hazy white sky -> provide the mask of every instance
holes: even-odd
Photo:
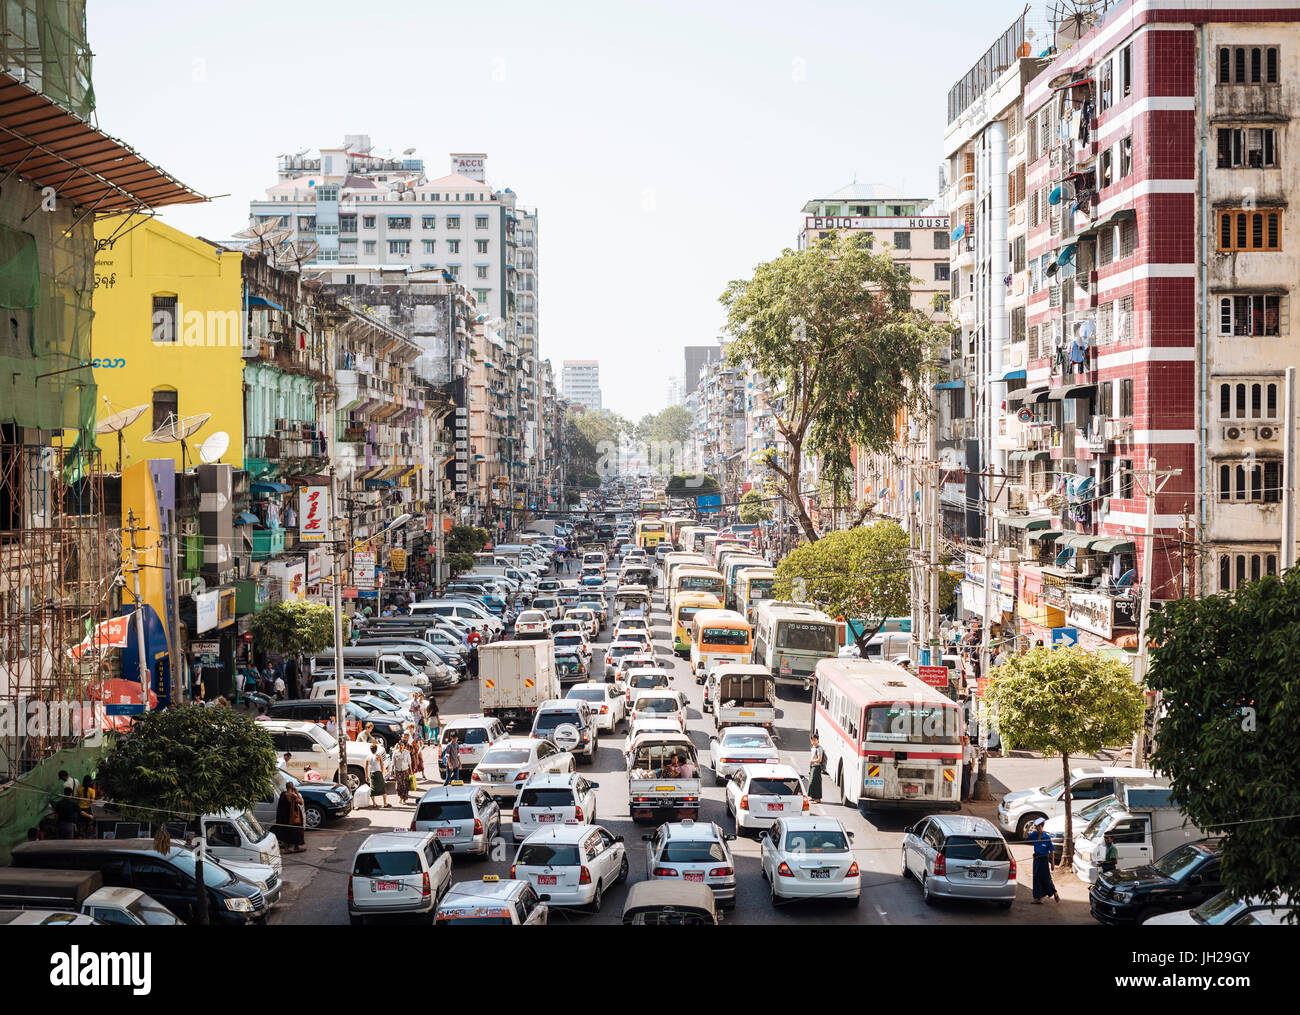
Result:
[[[724,319],[717,299],[727,283],[794,242],[803,204],[852,180],[886,183],[926,197],[935,195],[948,91],[1024,7],[1020,0],[915,0],[835,5],[803,2],[419,2],[244,2],[159,4],[95,0],[88,13],[100,126],[206,195],[230,194],[207,205],[166,211],[162,219],[188,232],[221,238],[246,225],[248,202],[273,183],[277,155],[340,142],[345,133],[369,133],[378,150],[415,148],[435,176],[444,173],[450,151],[487,151],[489,180],[539,210],[539,323],[542,354],[559,370],[563,359],[599,358],[605,406],[634,418],[665,405],[668,375],[682,373],[682,346],[713,342]]]

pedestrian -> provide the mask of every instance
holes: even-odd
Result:
[[[277,700],[284,700],[286,693],[286,684],[281,674],[277,673],[273,684],[274,694]]]
[[[479,648],[477,644],[473,644],[470,648],[469,654],[467,658],[467,674],[470,679],[477,679],[479,672]]]
[[[821,803],[822,779],[825,762],[825,753],[820,744],[819,736],[815,732],[811,737],[810,769],[808,787],[809,798],[812,803]]]
[[[412,773],[417,781],[425,776],[425,764],[423,752],[424,741],[421,735],[421,726],[417,724],[413,728],[411,742]]]
[[[429,739],[436,745],[438,741],[441,730],[440,716],[437,702],[432,696],[427,700],[426,713],[426,721],[430,730],[430,735]]]
[[[60,770],[57,775],[59,781],[61,786],[75,792],[78,784],[74,777],[70,776],[66,770]]]
[[[962,771],[961,800],[969,800],[972,795],[975,748],[971,742],[969,735],[962,735]]]
[[[57,799],[53,807],[57,825],[58,839],[72,839],[76,837],[77,825],[79,820],[92,818],[90,814],[84,810],[75,798],[73,789],[65,785],[62,791],[62,796]]]
[[[442,750],[440,758],[444,775],[444,787],[454,781],[459,781],[461,765],[457,732],[452,731],[447,737],[447,741]]]
[[[1103,847],[1099,856],[1098,868],[1103,872],[1116,870],[1119,857],[1117,848],[1113,840],[1113,834],[1110,830],[1103,834]]]
[[[332,736],[337,736],[337,728],[336,717],[332,714],[331,714],[325,726],[326,732]]]
[[[305,852],[304,837],[304,814],[303,799],[293,783],[288,783],[283,791],[277,804],[275,833],[285,851],[291,853]]]
[[[234,696],[234,703],[237,707],[241,702],[244,695],[246,676],[244,667],[237,667],[234,678],[235,683]]]
[[[1041,904],[1044,898],[1050,897],[1059,904],[1060,898],[1052,877],[1052,864],[1055,850],[1050,835],[1044,830],[1045,818],[1040,817],[1033,824],[1033,828],[1025,837],[1033,843],[1033,876],[1032,891],[1034,904]]]
[[[383,808],[388,808],[392,806],[387,800],[384,767],[382,756],[378,752],[378,744],[372,741],[370,747],[370,754],[366,759],[365,765],[367,776],[370,781],[372,800],[381,800]]]
[[[395,746],[392,755],[392,772],[400,804],[406,805],[410,791],[411,767],[411,761],[408,737],[405,733]]]

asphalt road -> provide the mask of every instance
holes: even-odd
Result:
[[[856,909],[839,902],[800,901],[773,907],[759,872],[757,840],[743,837],[733,843],[738,881],[737,903],[725,918],[728,923],[921,924],[1091,923],[1085,894],[1062,888],[1062,903],[1031,904],[1029,847],[1013,843],[1020,879],[1017,903],[1008,911],[971,903],[941,902],[927,907],[915,882],[900,875],[903,830],[917,815],[863,812],[826,799],[813,811],[838,818],[854,836],[854,848],[862,875],[863,901]],[[406,808],[361,810],[335,827],[309,834],[309,852],[285,858],[287,897],[272,918],[272,923],[346,924],[346,882],[354,853],[370,832],[408,827],[416,796]],[[630,883],[646,878],[644,834],[653,826],[630,821],[622,749],[625,727],[603,736],[594,763],[578,770],[598,784],[598,823],[625,839],[631,865]],[[703,761],[703,802],[700,819],[717,822],[726,832],[734,829],[724,803],[724,787],[716,786],[706,762],[713,721],[700,709],[703,689],[691,678],[688,662],[673,656],[662,598],[656,594],[652,623],[656,654],[672,674],[673,687],[686,691],[690,704],[688,728]],[[777,732],[782,759],[804,773],[808,767],[810,706],[807,696],[782,687]],[[1000,793],[1049,781],[1059,773],[1059,762],[1034,759],[995,759],[989,763],[995,791]],[[504,843],[491,861],[456,857],[456,880],[473,880],[485,874],[507,875],[515,847]],[[551,922],[619,923],[626,887],[617,887],[606,895],[601,914],[552,910]],[[438,697],[443,720],[478,711],[478,681],[469,681]],[[972,812],[989,814],[993,804],[969,805]],[[432,773],[434,756],[432,749],[426,754]]]

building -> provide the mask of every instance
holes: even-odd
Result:
[[[698,383],[706,366],[718,360],[723,352],[721,344],[702,346],[685,346],[684,351],[684,369],[682,385],[685,393],[693,391]]]
[[[579,403],[590,411],[601,411],[603,407],[598,360],[565,360],[563,364],[561,385],[563,396],[566,400]]]
[[[665,403],[666,407],[679,407],[683,406],[685,397],[685,391],[681,377],[674,375],[669,377],[667,387]]]

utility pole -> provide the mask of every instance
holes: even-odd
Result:
[[[136,608],[138,663],[138,676],[141,686],[141,703],[144,711],[148,711],[148,696],[150,676],[144,629],[144,618],[139,575],[141,567],[137,560],[138,548],[136,542],[137,533],[147,531],[147,527],[136,525],[133,510],[129,510],[126,531],[130,536],[131,571],[133,582],[133,590]]]
[[[178,568],[178,535],[176,527],[177,523],[174,511],[169,510],[168,530],[169,534],[170,578],[172,591],[171,602],[171,625],[173,633],[171,647],[172,699],[175,704],[186,704],[189,696],[188,680],[182,679],[186,661],[180,650],[180,635],[181,625],[179,613]]]
[[[984,546],[984,599],[982,619],[982,634],[979,657],[980,661],[979,672],[981,676],[987,676],[991,667],[992,614],[992,581],[994,562],[994,541],[992,535],[992,506],[1001,496],[1009,480],[1005,473],[990,470],[973,474],[979,480],[984,522],[983,542]],[[990,800],[987,770],[987,753],[981,749],[978,756],[978,769],[972,796],[976,800]],[[978,680],[975,687],[969,689],[972,695],[977,693]]]
[[[1296,368],[1288,365],[1285,376],[1283,430],[1282,532],[1279,561],[1281,574],[1296,564],[1296,441],[1295,394]]]
[[[340,520],[337,513],[336,468],[332,463],[329,468],[331,534],[333,541],[333,588],[334,638],[335,718],[339,750],[339,781],[347,783],[347,747],[348,739],[343,707],[346,694],[343,672],[342,636],[342,602],[341,589],[343,574],[343,555],[340,551],[339,535],[338,531]],[[349,531],[348,544],[352,542]]]
[[[929,545],[929,616],[927,624],[928,665],[938,665],[941,661],[941,651],[936,659],[936,650],[939,646],[939,622],[938,617],[939,595],[939,542],[940,532],[939,511],[939,467],[937,441],[937,408],[934,404],[934,396],[931,388],[927,447],[929,504],[927,522]]]
[[[435,475],[434,485],[435,493],[435,561],[433,586],[436,592],[440,591],[444,583],[444,552],[445,546],[442,496],[443,480],[442,475]]]
[[[1169,480],[1181,474],[1181,469],[1168,470],[1162,474],[1158,469],[1157,460],[1153,457],[1148,459],[1147,467],[1140,472],[1134,470],[1135,482],[1140,475],[1143,481],[1140,487],[1146,500],[1146,518],[1144,532],[1145,545],[1142,566],[1142,578],[1137,665],[1135,669],[1135,678],[1139,685],[1144,683],[1148,665],[1148,634],[1154,555],[1154,535],[1156,516],[1156,498]],[[1145,760],[1143,745],[1144,727],[1136,734],[1133,746],[1133,767],[1142,767]]]

